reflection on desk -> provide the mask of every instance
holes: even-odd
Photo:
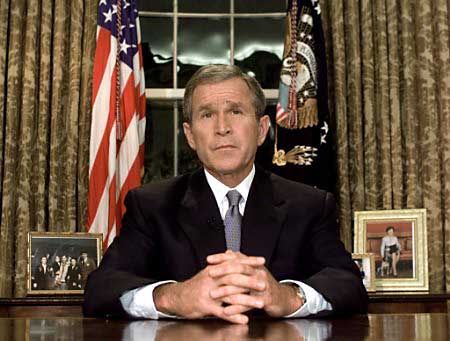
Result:
[[[189,340],[207,340],[211,341],[256,339],[261,340],[323,340],[328,339],[332,336],[331,331],[332,322],[321,320],[298,320],[278,320],[274,321],[264,320],[259,320],[253,321],[248,325],[235,325],[216,320],[202,321],[187,321],[183,322],[167,321],[136,321],[129,324],[124,331],[123,340],[142,340],[146,339],[159,341],[184,339]]]
[[[309,319],[276,320],[260,319],[251,320],[249,325],[233,325],[226,322],[212,319],[196,321],[171,320],[159,321],[144,320],[140,321],[111,320],[80,318],[42,319],[0,318],[0,340],[38,340],[42,341],[65,340],[130,340],[134,341],[143,340],[247,340],[251,339],[266,340],[324,340],[328,339],[361,340],[448,340],[449,327],[448,329],[449,315],[440,313],[434,314],[381,314],[317,320]]]

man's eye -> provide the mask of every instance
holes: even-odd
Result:
[[[232,111],[233,115],[241,115],[242,113],[242,111],[240,110],[234,110]]]
[[[210,112],[204,112],[201,114],[201,118],[208,118],[212,117],[212,113]]]

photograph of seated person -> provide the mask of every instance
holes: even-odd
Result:
[[[380,252],[382,259],[382,267],[381,276],[390,275],[396,277],[398,276],[397,269],[397,265],[399,261],[400,257],[401,246],[398,239],[394,234],[396,229],[392,226],[388,226],[386,229],[386,234],[387,235],[383,236],[380,248]]]
[[[339,239],[335,200],[331,194],[300,183],[287,180],[253,165],[257,148],[264,142],[270,125],[269,117],[265,113],[265,97],[259,83],[235,66],[225,65],[209,65],[201,68],[195,73],[186,86],[184,98],[184,132],[191,148],[195,150],[204,167],[191,174],[182,175],[159,183],[151,183],[129,192],[125,200],[126,210],[120,233],[107,250],[98,268],[90,273],[86,286],[83,310],[86,316],[127,317],[156,319],[175,317],[189,319],[215,317],[244,325],[254,313],[274,317],[300,317],[363,313],[367,312],[367,294],[362,282],[359,270]]]

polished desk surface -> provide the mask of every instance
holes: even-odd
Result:
[[[234,325],[218,320],[186,321],[157,321],[145,320],[137,321],[109,320],[85,318],[53,318],[49,319],[29,318],[0,318],[0,340],[37,340],[41,341],[54,340],[185,340],[193,341],[200,340],[330,340],[449,340],[449,326],[450,314],[432,313],[430,314],[373,314],[331,319],[302,319],[280,320],[256,319],[250,321],[249,325]]]

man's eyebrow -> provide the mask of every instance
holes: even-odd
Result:
[[[198,109],[197,108],[198,112],[206,111],[210,111],[215,110],[212,108],[214,107],[209,104],[203,104],[205,105],[201,105]]]
[[[238,108],[242,108],[243,106],[244,105],[240,102],[228,101],[226,102],[227,108],[233,108],[231,109]]]
[[[244,106],[241,102],[227,101],[226,102],[226,110],[239,109],[243,108]],[[216,111],[216,109],[214,105],[208,104],[202,104],[197,110],[197,112],[203,112],[207,111],[209,112],[213,111]]]

